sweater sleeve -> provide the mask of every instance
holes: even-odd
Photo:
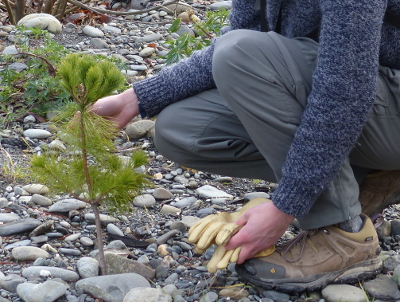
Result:
[[[216,87],[212,75],[212,58],[215,44],[218,38],[214,38],[210,46],[198,51],[193,52],[191,57],[184,59],[172,66],[164,68],[158,75],[133,84],[133,88],[138,98],[142,111],[146,112],[147,116],[153,117],[170,104],[194,95],[201,92]],[[233,0],[232,9],[230,16],[231,25],[225,28],[221,31],[223,34],[234,29],[259,29],[259,12],[254,7],[256,0]]]
[[[283,168],[283,175],[278,188],[273,197],[274,204],[282,211],[296,217],[306,214],[318,197],[337,173],[353,147],[366,121],[375,99],[377,82],[379,49],[382,22],[387,0],[320,0],[322,19],[317,67],[313,77],[312,91],[309,97],[308,104],[303,114],[301,123],[296,133]]]

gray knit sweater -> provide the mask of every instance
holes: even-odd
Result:
[[[354,145],[365,123],[376,97],[377,74],[379,64],[400,70],[400,31],[391,25],[382,22],[387,4],[389,10],[400,15],[400,0],[364,0],[268,0],[267,13],[267,19],[270,30],[275,29],[279,13],[279,8],[282,2],[282,35],[289,37],[297,37],[306,36],[321,24],[319,40],[319,51],[316,71],[313,76],[313,88],[305,111],[283,168],[283,176],[273,198],[274,204],[285,213],[298,217],[306,214],[317,198],[337,173]],[[159,75],[134,84],[134,89],[142,106],[149,116],[157,115],[161,110],[170,104],[205,90],[215,87],[212,76],[211,65],[214,46],[213,45],[195,53],[190,57],[171,67],[163,69]],[[259,11],[254,10],[255,0],[233,0],[233,6],[230,18],[230,30],[241,29],[250,29],[259,30],[260,16]]]

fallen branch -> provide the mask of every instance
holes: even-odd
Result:
[[[101,9],[95,9],[90,7],[75,0],[68,0],[68,2],[85,9],[90,10],[96,13],[101,14],[112,14],[120,16],[135,15],[144,13],[162,8],[168,5],[177,3],[180,0],[173,0],[164,4],[164,5],[157,6],[150,8],[142,10],[131,12],[118,12],[109,10]],[[188,7],[190,7],[189,4]]]
[[[35,57],[41,59],[47,64],[50,76],[55,77],[56,75],[56,71],[55,67],[51,64],[51,62],[44,57],[40,56],[35,54],[22,52],[18,52],[18,55],[25,55]]]

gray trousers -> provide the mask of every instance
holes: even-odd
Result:
[[[182,165],[203,171],[236,177],[259,179],[278,183],[282,175],[282,168],[311,91],[312,77],[316,64],[318,44],[309,38],[288,39],[275,33],[263,33],[246,30],[236,30],[222,36],[216,45],[213,58],[213,76],[218,89],[209,90],[175,103],[164,109],[157,118],[155,142],[156,146],[164,156]],[[380,66],[377,98],[369,118],[358,141],[350,155],[343,164],[341,170],[314,204],[308,214],[298,217],[302,229],[310,229],[342,222],[360,214],[361,207],[358,201],[359,189],[357,179],[357,174],[362,178],[369,169],[389,170],[400,169],[400,71]]]

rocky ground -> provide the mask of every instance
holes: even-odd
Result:
[[[400,248],[400,231],[399,208],[395,206],[385,211],[385,220],[378,229],[383,250],[384,269],[377,278],[362,284],[364,293],[359,284],[331,285],[320,291],[290,294],[255,287],[240,280],[232,264],[214,274],[208,273],[205,266],[215,250],[211,247],[204,255],[195,255],[187,239],[187,229],[201,217],[220,211],[233,211],[255,196],[269,197],[273,185],[260,180],[239,179],[183,168],[159,154],[152,141],[154,121],[135,120],[121,134],[115,143],[121,155],[129,154],[133,148],[141,148],[148,154],[150,161],[142,170],[151,177],[154,186],[132,201],[133,209],[129,214],[113,216],[102,210],[102,221],[107,254],[106,258],[109,275],[99,277],[93,212],[86,204],[67,196],[48,197],[47,189],[39,184],[31,184],[13,177],[27,164],[32,154],[41,152],[43,147],[62,148],[64,143],[55,139],[56,129],[50,123],[37,121],[34,116],[26,116],[23,122],[16,122],[0,131],[1,141],[0,224],[0,301],[50,302],[135,301],[241,301],[366,301],[365,292],[376,301],[400,301],[399,281],[400,259],[397,252]],[[186,24],[177,34],[168,34],[167,28],[173,17],[167,12],[155,10],[138,15],[114,18],[107,25],[77,26],[71,23],[63,25],[63,32],[54,36],[55,40],[72,51],[111,55],[124,61],[127,68],[123,71],[131,82],[151,76],[164,67],[162,56],[168,51],[163,43],[168,37],[175,38],[183,32],[193,32]],[[3,41],[3,53],[13,53],[15,40],[13,26],[0,26],[0,35]],[[189,5],[199,12],[219,6],[230,7],[230,1],[214,3],[191,2],[174,8],[186,9]],[[292,226],[285,236],[290,239],[299,230]],[[25,142],[31,143],[27,149]]]

